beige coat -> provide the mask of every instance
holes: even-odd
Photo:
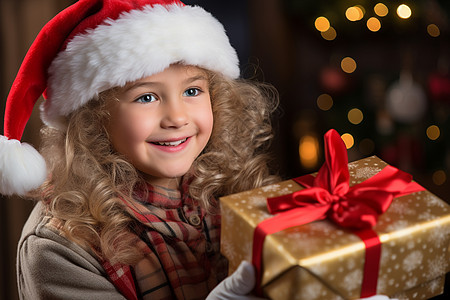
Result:
[[[31,300],[43,299],[47,300],[56,299],[60,300],[67,299],[73,300],[78,299],[82,300],[91,299],[121,300],[125,299],[107,278],[104,270],[99,262],[89,253],[74,243],[61,236],[57,231],[46,225],[49,219],[42,216],[43,205],[39,202],[34,209],[25,225],[18,245],[17,260],[17,275],[19,294],[20,299]]]

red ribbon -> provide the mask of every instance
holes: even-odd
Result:
[[[325,135],[325,162],[316,176],[306,175],[293,180],[307,188],[287,195],[267,199],[267,206],[270,213],[276,215],[259,223],[255,229],[253,240],[252,262],[255,267],[257,282],[256,292],[260,292],[260,287],[262,276],[262,254],[263,246],[266,235],[272,234],[294,226],[298,226],[326,218],[331,220],[340,226],[351,229],[363,240],[366,249],[365,256],[365,262],[361,297],[368,297],[376,294],[376,290],[381,252],[381,244],[376,232],[371,229],[376,223],[379,215],[385,212],[395,197],[424,190],[424,188],[412,181],[411,175],[388,165],[381,171],[374,176],[357,185],[349,187],[349,178],[347,150],[339,134],[334,130],[329,130]]]

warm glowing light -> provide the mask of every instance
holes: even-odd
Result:
[[[380,30],[381,28],[381,23],[377,18],[373,17],[372,17],[368,19],[366,24],[369,30],[373,32],[376,32]]]
[[[328,94],[321,94],[317,99],[317,105],[321,110],[326,111],[332,108],[333,104],[333,100],[331,96]]]
[[[361,110],[357,108],[352,108],[348,113],[348,118],[349,122],[356,125],[361,123],[363,119],[363,114]]]
[[[327,31],[330,27],[330,23],[329,21],[326,17],[320,16],[322,17],[318,17],[315,21],[315,27],[318,31],[323,32]]]
[[[335,39],[337,35],[336,30],[331,26],[330,25],[329,29],[323,32],[321,32],[321,36],[326,40],[330,41]]]
[[[354,139],[352,135],[348,133],[344,133],[346,134],[341,135],[341,137],[345,144],[347,149],[349,149],[353,147],[354,145]]]
[[[355,60],[350,57],[346,57],[342,59],[341,63],[341,67],[344,72],[349,73],[353,73],[356,69],[357,65],[355,61]]]
[[[382,3],[379,3],[374,6],[374,11],[378,16],[383,17],[387,15],[389,11],[386,5]]]
[[[446,173],[442,170],[437,170],[439,171],[435,171],[432,176],[433,183],[436,185],[442,185],[446,182],[447,178]]]
[[[362,19],[364,15],[364,13],[361,7],[359,6],[352,6],[354,7],[350,7],[346,10],[345,14],[348,20],[353,21],[358,21]]]
[[[435,125],[432,125],[428,127],[426,131],[427,136],[430,140],[434,140],[438,139],[440,135],[440,131],[439,127]]]
[[[367,155],[369,155],[373,153],[375,148],[375,144],[374,141],[368,138],[364,138],[359,144],[359,150],[362,154]]]
[[[365,14],[365,12],[366,12],[364,7],[361,5],[356,5],[355,7],[359,9],[361,12],[362,13],[361,18],[363,18]]]
[[[397,10],[397,14],[400,18],[405,19],[410,18],[412,14],[410,7],[405,4],[402,4],[398,6]]]
[[[430,36],[434,37],[438,37],[440,34],[440,30],[438,26],[434,24],[429,24],[427,27],[427,31]]]
[[[315,168],[318,162],[319,147],[319,143],[317,138],[313,136],[308,135],[301,137],[299,144],[299,152],[300,162],[302,166],[308,169],[312,169]]]

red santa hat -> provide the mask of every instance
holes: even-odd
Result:
[[[46,99],[41,106],[41,118],[46,125],[63,129],[61,119],[96,97],[100,92],[162,71],[170,65],[178,62],[202,67],[222,74],[231,78],[237,78],[239,74],[239,62],[235,51],[230,43],[223,27],[212,15],[200,7],[185,5],[177,0],[80,0],[61,12],[45,25],[30,48],[20,68],[7,99],[4,122],[4,136],[0,136],[0,193],[7,195],[16,194],[22,195],[38,187],[45,181],[47,174],[45,162],[41,155],[31,146],[20,142],[26,124],[37,100],[44,93]]]

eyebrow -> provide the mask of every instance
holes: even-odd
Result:
[[[124,86],[122,92],[127,92],[134,89],[147,86],[153,86],[158,84],[160,82],[154,81],[156,82],[150,81],[142,81],[144,82],[132,83],[128,84]],[[207,81],[207,77],[205,75],[199,74],[200,75],[193,76],[188,78],[183,81],[183,84],[189,84],[193,82],[201,80],[206,81]]]
[[[204,75],[198,75],[196,76],[195,76],[188,78],[185,80],[184,79],[184,83],[190,83],[200,80],[207,81],[207,77]]]

